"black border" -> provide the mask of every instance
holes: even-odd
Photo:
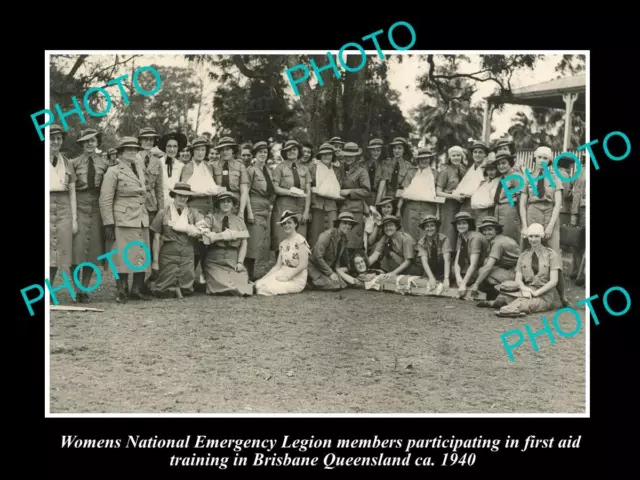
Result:
[[[530,433],[542,437],[582,436],[582,448],[573,450],[548,449],[517,453],[502,449],[497,454],[479,451],[476,466],[418,471],[419,476],[492,471],[509,475],[598,473],[598,469],[626,468],[632,458],[631,443],[619,434],[626,414],[633,416],[632,389],[638,374],[631,371],[631,337],[625,329],[632,324],[634,306],[624,317],[612,318],[600,307],[596,308],[602,324],[591,327],[591,419],[414,419],[128,419],[45,419],[47,468],[54,473],[79,474],[108,473],[153,473],[167,471],[166,450],[60,450],[60,434],[73,434],[102,438],[124,437],[128,434],[175,436],[205,434],[211,437],[275,438],[283,435],[362,438],[376,434],[384,438],[426,438],[442,435],[526,438]],[[156,20],[122,16],[121,21],[130,23],[129,34],[119,34],[113,19],[104,18],[103,26],[91,36],[71,27],[76,21],[64,13],[65,26],[56,27],[59,34],[48,36],[46,49],[106,48],[113,49],[256,49],[335,49],[377,29],[386,29],[396,21],[409,21],[415,28],[418,40],[412,50],[425,49],[591,49],[590,96],[591,139],[601,139],[612,130],[624,131],[635,144],[630,114],[636,93],[633,69],[627,70],[636,57],[619,46],[631,44],[635,25],[618,19],[613,23],[591,23],[558,13],[545,17],[506,18],[446,15],[377,15],[375,19],[351,19],[337,11],[317,5],[324,11],[314,23],[306,18],[282,19],[266,23],[260,15],[244,18],[214,14],[201,25],[181,22],[182,28],[163,29],[166,18]],[[19,289],[42,281],[44,254],[41,238],[44,199],[43,176],[32,176],[31,164],[41,165],[44,143],[39,140],[29,115],[43,108],[43,84],[44,48],[24,45],[11,68],[20,69],[12,78],[12,90],[19,86],[20,95],[11,95],[10,118],[16,122],[8,131],[23,138],[7,146],[16,153],[5,155],[6,179],[11,178],[11,191],[22,208],[5,206],[26,215],[15,226],[17,231],[5,236],[9,247],[20,256],[20,264],[9,270],[15,282],[7,291],[17,317],[8,316],[9,323],[18,327],[10,343],[20,347],[9,369],[21,385],[9,399],[19,410],[10,416],[23,420],[11,437],[14,465],[33,465],[37,461],[39,438],[30,421],[43,417],[44,320],[41,307],[33,318],[28,316]],[[619,235],[624,228],[635,228],[636,176],[632,155],[622,162],[600,161],[600,171],[591,168],[591,292],[601,294],[615,284],[634,290],[635,243],[632,235]],[[177,474],[230,475],[250,470],[179,469]],[[407,479],[410,470],[382,469]],[[278,472],[300,475],[308,471],[288,468]],[[351,475],[352,469],[326,472]],[[86,25],[86,17],[78,17],[78,25]],[[603,158],[602,149],[595,147],[596,156]],[[28,185],[28,193],[17,185]]]

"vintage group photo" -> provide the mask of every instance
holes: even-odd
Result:
[[[299,84],[296,97],[284,71],[296,65],[327,65],[327,56],[313,54],[135,53],[88,54],[49,52],[49,103],[67,111],[94,86],[109,91],[109,109],[102,94],[90,96],[90,107],[102,117],[70,115],[55,119],[43,132],[47,146],[48,220],[46,255],[51,285],[74,284],[75,298],[61,288],[49,311],[48,410],[51,414],[457,414],[584,414],[587,408],[585,332],[552,343],[544,334],[535,338],[541,348],[519,348],[510,362],[500,336],[527,323],[535,333],[563,307],[573,307],[585,297],[587,170],[565,156],[553,170],[555,156],[570,151],[586,166],[586,153],[575,149],[587,141],[588,57],[579,53],[501,54],[466,52],[458,55],[411,52],[380,57],[371,52],[363,69],[337,76],[329,69]],[[151,65],[162,77],[161,89],[152,95],[140,95],[132,72]],[[140,87],[152,92],[157,80],[147,71],[136,77]],[[361,65],[360,54],[349,54],[345,64]],[[514,173],[526,179],[521,189],[515,189]],[[109,81],[128,73],[120,88]],[[114,249],[127,254],[100,258]],[[573,331],[570,316],[559,321]]]

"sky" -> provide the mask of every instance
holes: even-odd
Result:
[[[416,87],[417,78],[425,73],[427,66],[425,61],[418,58],[417,53],[433,53],[411,51],[412,55],[405,55],[401,65],[394,61],[389,62],[388,79],[391,87],[400,93],[399,107],[408,119],[410,119],[410,110],[423,102],[430,99]],[[562,55],[546,55],[544,59],[538,61],[534,70],[518,71],[513,76],[511,82],[513,88],[534,84],[554,79],[557,75],[554,69],[561,56]],[[211,101],[218,83],[207,77],[206,67],[200,67],[195,75],[204,80],[205,101],[200,111],[200,122],[197,132],[211,131],[210,122],[212,111]],[[492,123],[496,130],[491,136],[492,139],[501,137],[506,133],[516,112],[522,111],[528,114],[530,110],[527,106],[507,105],[502,112],[493,112]],[[144,55],[135,59],[135,66],[141,66],[155,64],[165,66],[194,67],[181,55],[167,54],[165,55]],[[474,103],[480,101],[485,97],[494,93],[496,86],[494,82],[476,82],[477,91],[472,99]],[[479,69],[479,55],[467,54],[472,61],[460,70],[464,73],[472,73]],[[197,109],[193,109],[189,114],[190,123],[196,124]],[[375,50],[367,53],[375,54]],[[388,52],[384,52],[396,54],[399,52]],[[130,71],[130,66],[125,68]],[[312,86],[315,81],[311,80]]]

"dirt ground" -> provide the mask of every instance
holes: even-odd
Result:
[[[92,294],[92,307],[105,309],[104,313],[51,311],[51,413],[487,413],[582,413],[585,408],[585,329],[571,339],[557,336],[554,346],[546,335],[537,338],[541,350],[535,352],[528,341],[515,350],[515,361],[510,363],[499,335],[528,323],[534,332],[542,328],[541,314],[517,319],[502,319],[470,302],[445,298],[403,296],[398,294],[356,290],[333,293],[309,292],[289,296],[239,298],[198,295],[190,298],[130,302],[125,305],[115,304],[115,283],[111,274],[105,274],[101,288]],[[569,298],[573,303],[584,298],[584,290],[567,281]],[[570,315],[563,315],[561,324],[567,332],[574,328]],[[60,295],[63,304],[70,304],[69,296]]]

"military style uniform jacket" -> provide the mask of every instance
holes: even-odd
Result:
[[[126,161],[121,161],[118,165],[111,167],[105,174],[99,202],[101,214],[104,225],[114,225],[118,227],[149,227],[148,212],[146,206],[146,184],[144,176],[144,163],[136,160],[137,176]]]

